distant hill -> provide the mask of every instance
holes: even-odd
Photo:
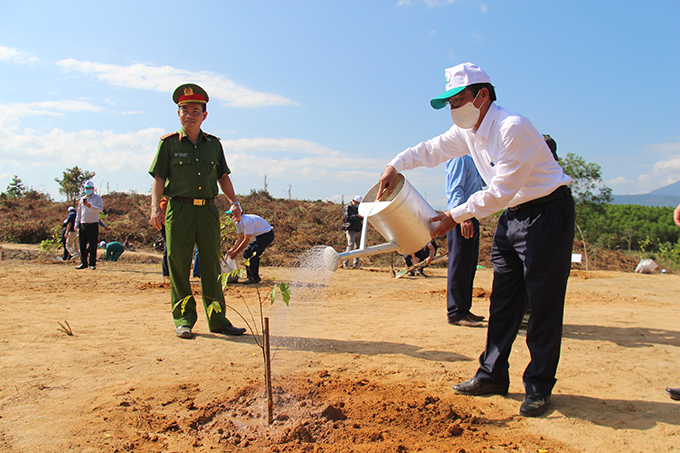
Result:
[[[676,207],[680,202],[680,196],[662,195],[647,193],[649,194],[631,195],[613,195],[613,204],[622,205],[658,206],[659,207],[667,206],[672,207]]]
[[[663,195],[667,195],[676,197],[680,197],[680,181],[674,183],[650,192],[648,193],[650,194]]]
[[[646,194],[632,195],[613,195],[613,203],[620,205],[626,204],[646,206],[666,206],[675,207],[680,204],[680,181],[674,183],[652,191]]]

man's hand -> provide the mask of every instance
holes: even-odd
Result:
[[[474,224],[472,220],[471,219],[467,219],[460,224],[461,226],[461,232],[462,236],[466,239],[471,239],[474,235]]]
[[[161,230],[162,226],[162,220],[164,216],[164,214],[160,206],[154,206],[151,211],[150,220],[151,225],[158,230]]]
[[[378,195],[376,201],[378,201],[386,195],[391,194],[394,190],[396,186],[397,182],[397,177],[398,173],[394,167],[388,165],[385,169],[379,180],[379,186]]]
[[[447,232],[451,230],[456,227],[457,223],[451,216],[450,211],[445,211],[445,212],[435,217],[429,218],[430,222],[440,222],[439,226],[432,232],[431,237],[433,238],[445,236]]]
[[[236,221],[240,221],[242,213],[242,209],[241,208],[239,203],[239,205],[233,204],[231,204],[230,208],[231,214],[235,217]]]

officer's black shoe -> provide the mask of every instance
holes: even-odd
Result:
[[[676,400],[680,400],[680,388],[667,388],[666,391],[666,393],[671,399]]]
[[[212,333],[217,333],[226,335],[237,336],[243,335],[246,331],[246,329],[244,328],[239,328],[232,325],[228,325],[216,330],[211,330]]]
[[[88,266],[84,264],[82,264],[78,266],[74,269],[80,270],[89,268],[88,267]]]
[[[546,412],[549,407],[550,397],[548,396],[531,395],[527,395],[524,400],[520,408],[520,415],[527,417],[536,417]]]
[[[474,378],[467,381],[462,382],[453,386],[453,390],[459,394],[475,396],[491,394],[507,395],[509,384],[502,385],[486,381],[480,381]]]

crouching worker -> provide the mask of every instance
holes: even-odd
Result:
[[[119,258],[125,250],[125,248],[122,243],[115,241],[107,243],[103,241],[99,245],[106,250],[105,261],[112,261],[117,262]]]
[[[267,221],[257,215],[249,214],[244,214],[240,212],[233,212],[229,215],[236,225],[237,237],[235,244],[227,253],[230,258],[234,259],[241,251],[245,249],[243,256],[250,262],[246,267],[247,275],[247,279],[242,282],[246,284],[259,283],[261,279],[259,275],[259,265],[260,259],[265,250],[274,241],[274,234],[273,229]]]

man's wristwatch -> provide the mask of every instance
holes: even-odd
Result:
[[[236,206],[240,207],[240,204],[238,200],[235,200],[231,202],[231,204]]]

